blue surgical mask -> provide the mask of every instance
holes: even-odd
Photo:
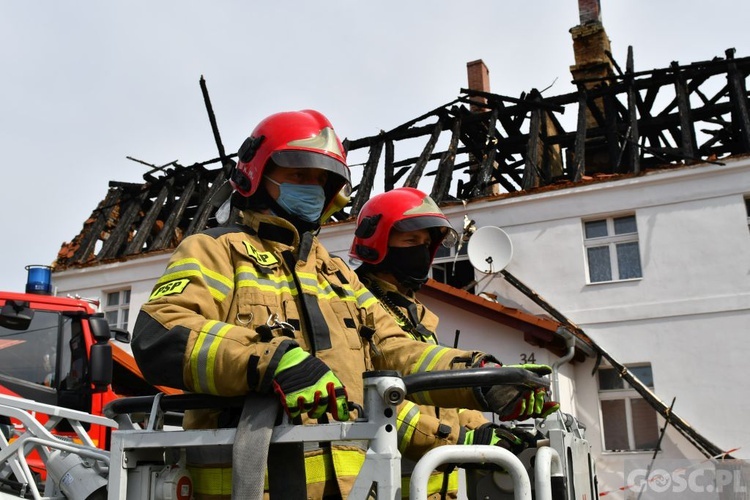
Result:
[[[266,176],[263,176],[269,181],[279,187],[279,195],[276,202],[289,213],[294,215],[307,222],[317,222],[320,218],[323,209],[325,204],[325,192],[322,186],[314,184],[305,184],[279,183]]]

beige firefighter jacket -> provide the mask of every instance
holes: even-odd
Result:
[[[462,429],[474,429],[488,422],[484,414],[476,410],[449,408],[437,408],[425,405],[415,405],[405,402],[399,409],[399,448],[403,455],[415,461],[437,444],[457,444],[463,435]],[[414,339],[430,344],[439,344],[438,338],[436,334],[439,318],[418,300],[415,293],[403,293],[394,285],[373,274],[369,273],[362,278],[363,283],[373,291],[372,283],[386,295],[397,294],[415,306],[417,324],[413,320],[407,307],[400,301],[386,301],[385,307],[401,327]],[[421,324],[420,332],[414,331],[417,325]],[[395,313],[393,309],[398,309],[400,314]],[[373,293],[377,297],[379,293]]]
[[[350,400],[361,405],[363,401],[362,373],[371,370],[397,370],[404,374],[467,367],[484,354],[417,342],[396,324],[391,316],[361,283],[354,272],[340,259],[332,257],[310,232],[301,239],[291,224],[275,216],[244,212],[239,227],[217,228],[187,237],[174,252],[162,277],[158,280],[148,301],[142,308],[134,328],[133,353],[143,373],[151,383],[197,392],[228,396],[244,395],[249,391],[268,392],[280,357],[292,341],[324,361],[345,385]],[[472,389],[456,389],[412,396],[427,398],[437,405],[481,409]],[[276,319],[294,325],[293,339],[281,335],[277,328],[272,339],[262,339],[256,328]],[[218,416],[204,417],[185,422],[187,427],[214,427],[222,424]],[[336,471],[339,485],[345,497],[354,479]],[[307,327],[307,320],[313,325],[314,331]]]
[[[405,458],[402,464],[402,498],[408,498],[408,480],[417,460],[433,447],[443,444],[456,444],[463,441],[464,432],[468,429],[475,429],[489,421],[482,412],[475,410],[451,408],[437,408],[425,405],[418,405],[406,400],[399,406],[397,417],[397,432],[399,440],[399,450]],[[438,344],[437,329],[439,318],[419,301],[414,292],[403,292],[395,285],[371,272],[360,276],[361,280],[381,302],[400,326],[416,340],[431,344]],[[443,483],[442,472],[434,471],[428,486],[429,498],[439,499]],[[457,471],[452,471],[446,492],[446,498],[457,498],[458,482]],[[402,300],[387,300],[397,294]],[[380,298],[381,293],[386,295],[386,301]],[[436,491],[432,491],[429,486],[433,486]],[[405,300],[412,305],[407,307]]]

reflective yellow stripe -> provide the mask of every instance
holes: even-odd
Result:
[[[409,401],[404,401],[403,407],[397,416],[397,424],[398,448],[401,453],[404,453],[409,444],[420,418],[420,414],[419,407],[415,404]]]
[[[365,454],[361,452],[350,450],[338,450],[334,449],[332,452],[336,477],[341,478],[352,477],[356,477],[362,469],[365,459]]]
[[[343,284],[340,289],[335,290],[328,282],[318,280],[318,275],[313,273],[297,272],[302,290],[315,296],[320,300],[332,300],[336,299],[346,302],[353,302],[362,307],[367,307],[378,300],[364,287],[356,292],[349,284]],[[285,274],[280,276],[261,274],[252,266],[242,266],[237,269],[235,277],[238,288],[254,288],[264,292],[272,293],[280,296],[287,294],[298,296],[298,291],[293,284],[295,278],[290,274]]]
[[[199,374],[199,365],[198,356],[201,350],[203,344],[206,340],[205,335],[198,335],[190,356],[190,366],[193,380],[196,387],[200,387],[200,383],[203,378]],[[211,327],[219,322],[212,320],[204,324],[204,328],[210,330]]]
[[[424,351],[415,364],[412,373],[417,373],[428,372],[432,370],[440,359],[449,351],[449,349],[438,345],[429,345]],[[424,391],[410,395],[412,399],[419,404],[433,406],[435,405],[428,392]]]
[[[249,266],[241,266],[237,268],[235,276],[238,288],[245,287],[258,289],[264,292],[268,292],[280,295],[285,293],[294,296],[298,293],[295,286],[290,284],[294,282],[291,274],[284,274],[279,276],[273,275],[259,274],[256,268]]]
[[[338,294],[332,289],[328,283],[322,284],[317,279],[317,274],[307,273],[299,271],[298,270],[297,275],[299,277],[301,288],[311,294],[316,295],[321,299],[325,299],[329,300],[334,297],[338,297]]]
[[[214,376],[215,370],[216,353],[223,338],[232,327],[232,325],[215,321],[208,321],[198,335],[194,346],[190,356],[190,366],[194,383],[199,392],[207,392],[213,394],[217,394],[216,382]]]
[[[346,450],[332,450],[332,454],[326,453],[305,458],[306,484],[323,483],[327,481],[345,477],[356,477],[362,468],[366,456],[361,452]],[[194,492],[207,495],[231,495],[232,477],[232,467],[188,467],[194,486]],[[263,489],[268,490],[268,475],[266,470]]]
[[[227,467],[223,468],[219,467],[208,468],[188,466],[188,470],[191,476],[195,493],[206,495],[230,495],[232,483],[232,471],[231,467]]]
[[[310,484],[324,482],[329,479],[335,478],[335,470],[333,464],[333,460],[330,454],[324,453],[325,454],[305,458],[306,484]]]
[[[330,453],[325,453],[318,455],[305,457],[306,484],[322,483],[333,479],[347,477],[356,477],[362,468],[366,456],[360,452],[348,450],[334,450]],[[266,489],[268,488],[267,475],[266,476]]]
[[[438,345],[429,345],[422,354],[416,363],[414,368],[413,373],[427,372],[431,371],[439,360],[447,353],[449,349]]]
[[[201,265],[197,259],[192,258],[178,260],[170,264],[165,273],[156,283],[157,286],[164,283],[182,278],[193,277],[198,278],[204,282],[208,288],[211,294],[217,302],[222,302],[233,288],[234,284],[231,279]]]
[[[322,300],[330,300],[334,298],[338,298],[343,301],[348,302],[356,302],[359,306],[362,297],[362,293],[356,293],[351,286],[347,283],[342,284],[338,291],[334,290],[328,282],[319,282],[317,274],[302,272],[297,271],[297,275],[299,278],[302,289],[316,295]]]
[[[215,369],[216,356],[220,342],[227,333],[232,327],[232,325],[226,324],[218,331],[208,350],[207,355],[205,375],[207,379],[208,391],[213,394],[218,394],[215,378]]]
[[[444,473],[439,472],[434,472],[430,477],[428,481],[427,496],[438,494],[442,490]],[[449,474],[447,492],[457,492],[459,487],[459,482],[458,471],[454,471]],[[410,477],[402,477],[402,498],[409,498],[410,492]]]
[[[370,306],[379,302],[377,298],[367,289],[363,287],[355,292],[354,292],[357,303],[360,307],[365,308],[369,308]]]

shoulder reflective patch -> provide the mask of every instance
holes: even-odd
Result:
[[[246,241],[243,241],[249,256],[255,260],[261,265],[265,265],[266,266],[278,263],[278,261],[274,255],[270,252],[259,252],[253,245]]]
[[[164,284],[158,287],[149,297],[149,301],[154,300],[160,297],[173,294],[178,294],[183,292],[185,288],[188,284],[190,280],[186,278],[171,281]]]

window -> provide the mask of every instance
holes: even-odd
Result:
[[[11,377],[47,387],[52,387],[56,386],[55,370],[57,365],[58,334],[61,324],[61,317],[59,313],[43,311],[34,311],[31,323],[26,330],[18,331],[0,327],[0,375]],[[68,323],[70,318],[65,318]]]
[[[449,248],[439,245],[431,269],[430,277],[437,281],[462,289],[473,282],[475,278],[474,269],[468,259],[467,250],[468,246],[463,244],[457,258],[455,254],[456,250],[454,247]],[[467,292],[474,293],[474,285],[467,288]]]
[[[750,230],[750,197],[744,199],[746,208],[747,218],[748,227]]]
[[[0,326],[0,378],[2,385],[23,397],[47,404],[57,405],[87,413],[91,411],[91,394],[88,390],[89,384],[87,351],[81,319],[77,314],[71,317],[64,313],[40,310],[35,310],[29,327],[24,330],[13,330]],[[59,430],[72,431],[69,422],[63,420],[55,428]]]
[[[656,412],[644,399],[621,378],[615,369],[602,367],[598,370],[599,396],[601,409],[602,427],[605,450],[612,451],[652,450],[657,446],[659,433]],[[650,365],[627,366],[627,369],[649,387],[653,388],[653,377]]]
[[[104,308],[105,316],[110,326],[120,328],[127,329],[129,317],[130,293],[130,289],[106,293],[106,304]]]
[[[584,221],[585,244],[589,283],[624,280],[642,277],[637,228],[635,216],[630,215],[589,221]]]

